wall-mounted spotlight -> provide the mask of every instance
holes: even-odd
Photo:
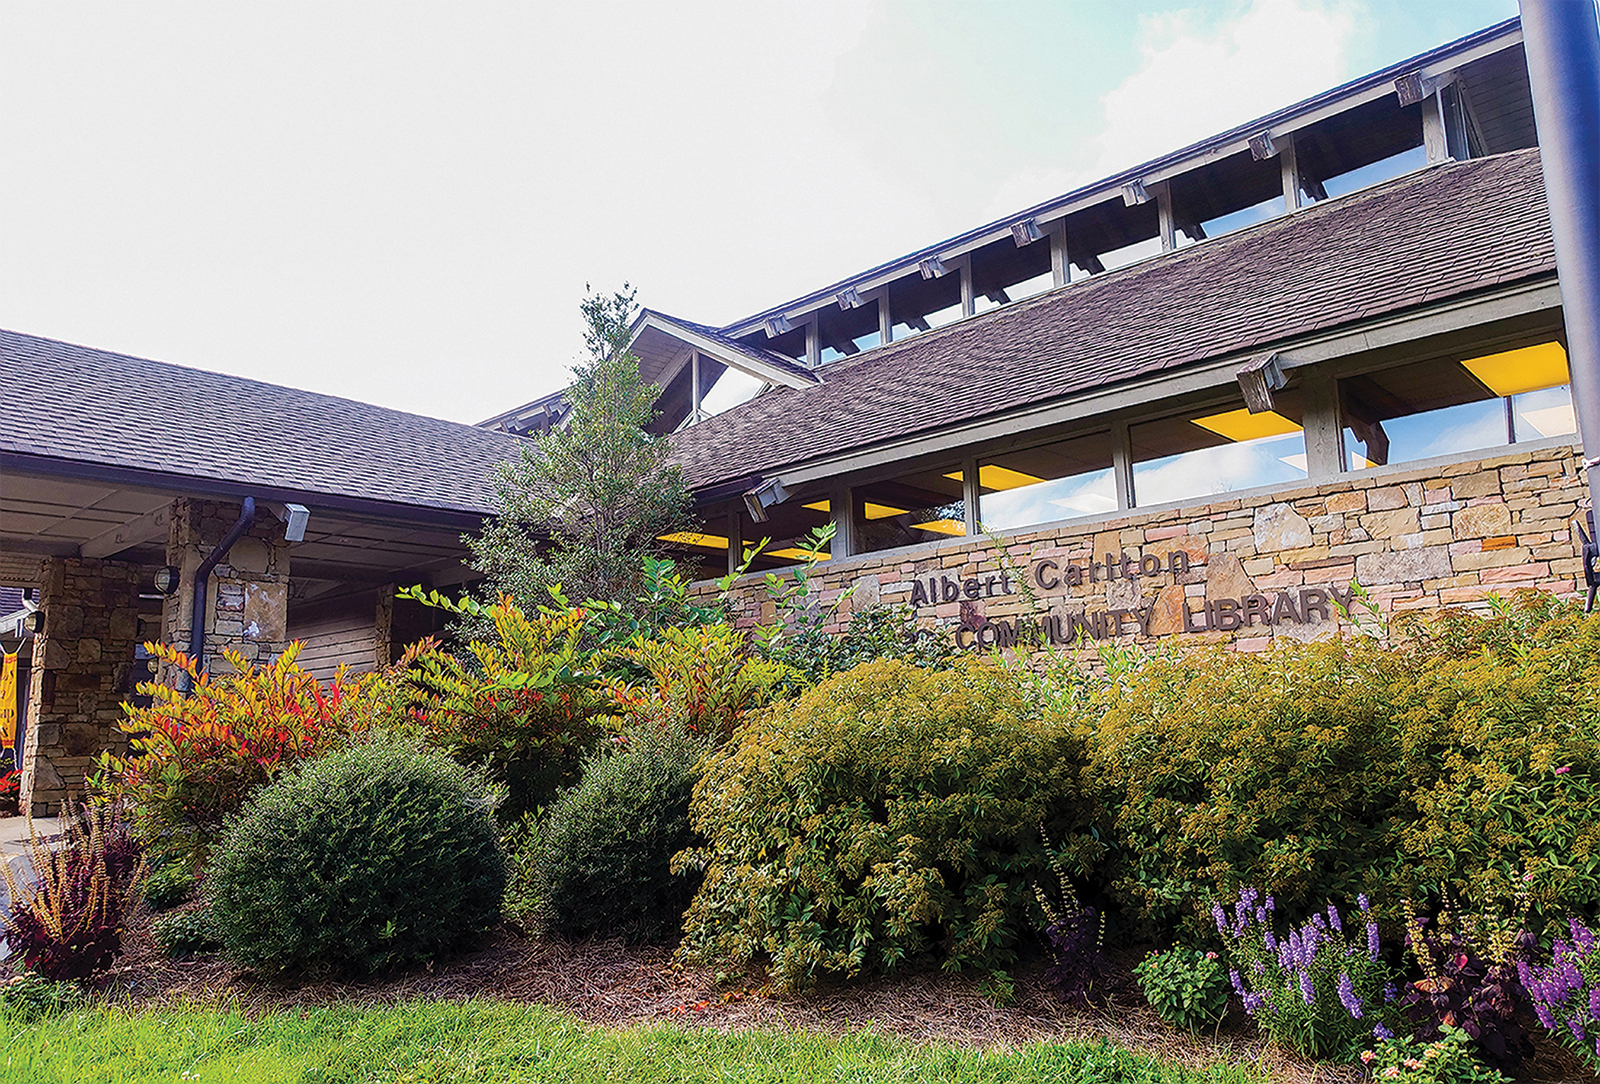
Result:
[[[1280,152],[1270,131],[1263,131],[1249,138],[1248,142],[1253,159],[1257,161],[1264,161],[1274,157]]]
[[[44,629],[45,615],[44,610],[34,610],[22,618],[20,623],[23,630],[30,634],[38,635]]]
[[[181,571],[178,567],[168,565],[157,569],[153,576],[153,583],[156,591],[165,596],[170,596],[178,590],[181,582]]]
[[[308,507],[302,504],[290,503],[267,502],[267,506],[285,525],[285,540],[291,542],[303,541],[310,514]]]
[[[790,495],[779,479],[773,478],[765,481],[743,494],[744,503],[753,521],[764,522],[768,519],[766,508],[783,503]]]
[[[841,309],[851,309],[858,308],[863,304],[863,300],[858,290],[852,286],[837,294],[836,299]]]
[[[944,276],[947,272],[946,266],[938,256],[934,256],[919,261],[919,272],[924,280],[934,279]]]
[[[1134,206],[1149,202],[1151,196],[1143,180],[1135,179],[1122,187],[1122,196],[1125,206]]]
[[[1010,227],[1014,242],[1016,247],[1020,248],[1037,241],[1044,236],[1036,218],[1029,218],[1015,223]]]
[[[780,315],[765,320],[765,330],[768,338],[774,338],[793,330],[794,325],[786,315]]]

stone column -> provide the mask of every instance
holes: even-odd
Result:
[[[21,809],[33,816],[55,816],[66,801],[83,798],[85,777],[103,750],[122,752],[127,738],[116,728],[138,637],[138,595],[143,569],[103,559],[49,558],[44,564],[39,599],[45,622],[34,642],[22,767]]]
[[[269,662],[286,647],[289,546],[283,537],[283,524],[266,509],[259,506],[255,522],[213,569],[207,592],[204,650],[208,672],[216,673],[228,666],[220,654],[227,649],[236,650],[251,662]],[[193,577],[199,565],[237,521],[240,505],[188,498],[175,501],[170,524],[166,561],[182,570],[180,589],[166,599],[163,610],[163,634],[165,641],[187,652],[192,621]],[[176,675],[165,671],[159,677],[169,684],[175,683]]]

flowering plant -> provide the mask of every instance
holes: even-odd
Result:
[[[1169,1023],[1191,1030],[1220,1023],[1226,1014],[1228,1002],[1228,978],[1219,962],[1217,953],[1179,947],[1163,953],[1151,954],[1133,970],[1149,1004]]]
[[[1464,1030],[1444,1024],[1436,1041],[1426,1043],[1407,1037],[1396,1037],[1383,1040],[1359,1055],[1375,1082],[1385,1084],[1510,1084],[1509,1079],[1496,1070],[1480,1064],[1473,1059],[1473,1040]]]
[[[1232,962],[1230,979],[1245,1008],[1269,1036],[1314,1057],[1348,1051],[1367,1036],[1391,1037],[1386,1019],[1396,992],[1381,954],[1379,932],[1364,894],[1359,899],[1365,929],[1346,932],[1339,910],[1333,905],[1280,938],[1273,928],[1274,899],[1247,886],[1230,912],[1220,903],[1213,903],[1212,913]]]
[[[1540,1024],[1572,1046],[1593,1066],[1600,1069],[1600,954],[1594,933],[1576,917],[1567,922],[1570,939],[1557,937],[1553,945],[1551,964],[1541,968],[1519,960],[1519,976],[1531,999]]]

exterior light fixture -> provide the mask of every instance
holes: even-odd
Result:
[[[44,610],[34,610],[23,617],[20,623],[23,630],[30,634],[38,635],[43,629],[45,616]]]
[[[1277,353],[1270,353],[1253,358],[1235,373],[1249,413],[1258,413],[1274,410],[1273,392],[1283,389],[1288,382]]]
[[[178,590],[181,580],[181,570],[177,567],[168,565],[157,569],[153,576],[154,587],[162,596],[170,596]]]
[[[794,326],[787,316],[781,314],[765,320],[765,330],[768,338],[775,338],[792,330]]]
[[[841,309],[851,309],[858,308],[863,304],[863,300],[858,290],[854,287],[849,287],[839,293],[836,298]]]
[[[1146,186],[1142,180],[1136,179],[1123,186],[1122,191],[1122,196],[1125,206],[1134,206],[1149,202],[1151,196]]]
[[[942,260],[937,255],[919,261],[918,267],[922,278],[926,280],[942,277],[947,273],[947,269]]]
[[[773,478],[765,481],[743,494],[744,503],[753,521],[764,522],[768,519],[766,508],[782,503],[788,499],[789,493],[779,479]]]
[[[1263,131],[1251,137],[1248,141],[1253,160],[1264,161],[1275,157],[1279,152],[1272,135],[1270,131]]]
[[[1036,218],[1029,218],[1015,223],[1010,228],[1016,248],[1020,248],[1039,240],[1044,236]]]

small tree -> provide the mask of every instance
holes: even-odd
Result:
[[[656,389],[641,379],[637,359],[627,350],[630,326],[637,309],[635,290],[627,286],[609,297],[590,290],[582,303],[588,359],[575,367],[573,383],[566,392],[571,411],[562,425],[549,431],[515,463],[502,468],[496,483],[497,517],[467,541],[474,554],[474,567],[487,574],[490,597],[510,594],[529,610],[550,602],[549,587],[559,584],[570,599],[628,600],[638,587],[645,557],[657,547],[657,537],[689,525],[689,497],[679,467],[668,463],[669,444],[645,431],[655,416]]]

